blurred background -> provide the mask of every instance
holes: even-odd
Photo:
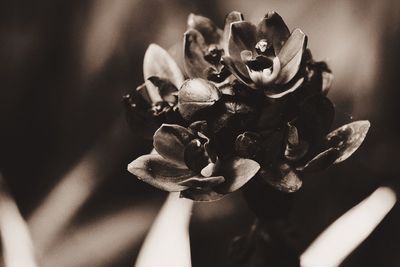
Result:
[[[400,67],[400,2],[395,0],[375,1],[371,0],[303,1],[263,0],[246,1],[174,0],[120,0],[64,1],[44,0],[39,1],[3,0],[0,5],[0,170],[22,215],[27,221],[40,266],[77,267],[132,266],[144,238],[167,194],[139,181],[126,171],[127,164],[139,155],[150,152],[151,143],[141,139],[129,130],[125,120],[121,97],[130,89],[142,84],[142,61],[147,46],[154,42],[167,49],[181,42],[189,12],[209,16],[222,28],[225,14],[233,10],[241,11],[247,20],[257,22],[267,11],[275,10],[284,18],[290,29],[301,28],[309,37],[308,45],[317,60],[327,60],[336,78],[329,96],[336,105],[337,124],[354,119],[370,119],[372,126],[364,144],[349,160],[321,174],[308,177],[296,198],[295,207],[291,215],[298,248],[303,251],[323,229],[382,184],[390,185],[397,190],[400,171],[399,156],[400,142],[399,138],[400,90],[397,79]],[[247,231],[254,219],[238,192],[216,203],[196,204],[190,229],[193,267],[221,266],[227,254],[228,244],[232,238]],[[382,223],[364,243],[346,259],[342,266],[399,266],[400,218],[400,206],[396,205]]]

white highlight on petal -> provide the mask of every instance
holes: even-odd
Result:
[[[323,232],[320,235],[301,256],[301,267],[332,267],[337,266],[356,248],[365,240],[383,219],[396,203],[397,198],[395,193],[391,188],[385,187],[381,187],[376,190],[368,197],[345,213],[333,223]]]

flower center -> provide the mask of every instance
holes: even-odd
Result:
[[[247,61],[246,64],[251,70],[258,71],[263,71],[264,69],[268,69],[273,67],[273,63],[272,59],[269,58],[264,56],[257,56],[255,59]]]
[[[222,56],[224,51],[214,44],[213,44],[211,45],[210,45],[207,52],[205,53],[204,58],[209,62],[214,65],[216,65],[220,63],[221,56]]]

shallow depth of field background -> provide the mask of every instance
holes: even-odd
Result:
[[[152,143],[142,140],[129,130],[125,121],[121,97],[129,89],[142,83],[142,61],[145,50],[152,41],[174,52],[182,41],[187,15],[192,12],[210,17],[221,27],[225,14],[233,10],[241,11],[247,20],[257,22],[268,10],[275,10],[284,18],[290,29],[300,27],[309,37],[308,45],[316,59],[328,61],[336,78],[329,96],[336,105],[338,124],[352,119],[369,119],[373,125],[364,144],[350,159],[324,173],[308,177],[296,198],[296,204],[291,216],[300,249],[305,249],[324,228],[382,184],[388,184],[398,190],[400,178],[399,136],[400,90],[398,85],[400,64],[400,3],[395,0],[284,1],[280,0],[233,1],[145,0],[39,1],[3,0],[0,5],[0,169],[30,229],[40,267],[69,267],[132,266],[143,239],[167,194],[142,183],[126,171],[126,165],[136,157],[149,151]],[[196,205],[190,230],[193,267],[221,266],[226,256],[228,244],[235,235],[245,233],[254,218],[237,192],[218,202]],[[344,262],[343,266],[399,266],[400,218],[400,206],[396,205],[375,232]]]

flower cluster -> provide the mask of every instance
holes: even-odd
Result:
[[[251,179],[257,179],[283,192],[295,192],[302,186],[301,176],[309,172],[322,170],[346,159],[362,144],[370,125],[368,121],[355,121],[330,132],[335,112],[333,104],[326,96],[332,83],[333,76],[326,63],[315,61],[307,47],[307,37],[299,28],[290,32],[280,15],[271,11],[256,25],[244,20],[240,12],[232,12],[226,16],[224,28],[220,29],[209,18],[191,14],[188,19],[187,30],[184,35],[184,71],[168,53],[157,45],[151,43],[144,56],[144,83],[124,97],[128,121],[134,131],[146,138],[153,138],[155,153],[142,156],[130,163],[127,169],[141,180],[163,190],[181,192],[181,196],[198,201],[215,200],[240,188]]]

